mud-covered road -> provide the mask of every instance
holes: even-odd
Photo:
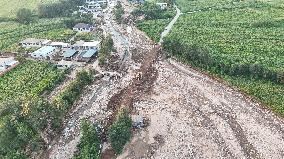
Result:
[[[151,158],[180,158],[270,158],[279,159],[284,157],[284,124],[283,120],[274,115],[270,111],[263,109],[263,107],[247,98],[242,94],[219,82],[209,77],[179,63],[173,60],[165,60],[157,63],[158,77],[153,87],[152,93],[144,96],[133,105],[137,113],[150,119],[150,126],[140,132],[136,132],[132,141],[127,147],[124,153],[119,158],[138,158],[142,157]],[[147,150],[142,151],[143,147]]]

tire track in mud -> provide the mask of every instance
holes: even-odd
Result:
[[[213,112],[211,113],[215,114],[225,121],[229,126],[237,140],[246,158],[262,158],[255,146],[251,143],[250,143],[248,139],[249,135],[243,128],[241,124],[237,120],[237,116],[240,114],[235,114],[235,110],[231,110],[230,105],[228,108],[228,104],[233,104],[228,101],[230,103],[223,103],[221,98],[220,104],[212,104],[208,106]],[[250,108],[245,108],[246,113],[248,116],[248,113],[257,116],[254,118],[260,118],[256,122],[261,125],[268,127],[276,132],[283,132],[283,128],[280,124],[282,120],[276,116],[270,111],[268,111],[261,106],[257,102],[256,107],[251,104],[250,105],[251,99],[246,97],[245,95],[241,93],[243,96],[237,101],[233,105],[237,104],[237,103],[241,104],[238,109],[242,109],[244,103],[252,107]],[[166,62],[175,69],[192,78],[198,81],[203,80],[203,82],[208,84],[216,81],[212,81],[211,77],[205,77],[209,79],[202,79],[202,78],[199,74],[195,74],[195,71],[184,71],[174,64]],[[203,125],[206,127],[214,125],[210,118],[210,113],[209,116],[204,112],[198,108],[192,108],[194,112],[200,114],[207,124]],[[226,150],[226,146],[222,140],[222,135],[217,134],[215,139],[216,143],[219,143],[223,150],[227,154],[229,158],[233,158],[228,150]],[[217,91],[220,89],[227,89],[224,87],[228,87],[226,84],[217,89]],[[213,100],[208,98],[207,99],[206,95],[199,98],[206,98],[207,101]],[[218,132],[218,129],[215,129],[214,126],[212,128]],[[199,93],[204,94],[204,90]],[[212,85],[216,85],[216,83],[211,83]],[[280,120],[275,123],[275,120],[277,120],[280,119]],[[235,91],[235,88],[230,91]],[[228,95],[232,95],[230,92]],[[280,137],[283,139],[283,135]],[[207,91],[205,87],[205,91]],[[215,138],[214,136],[213,134],[213,138]],[[215,97],[218,98],[218,96]]]

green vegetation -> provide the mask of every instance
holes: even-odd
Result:
[[[160,35],[163,31],[164,29],[169,23],[174,16],[175,15],[175,11],[173,7],[170,7],[166,9],[161,10],[159,6],[158,6],[153,2],[145,2],[145,4],[141,5],[138,9],[134,10],[131,14],[136,17],[144,16],[144,20],[138,21],[136,22],[136,26],[141,30],[148,34],[149,37],[156,42],[158,42],[160,37]]]
[[[254,96],[269,106],[279,114],[284,115],[284,98],[283,93],[284,89],[283,85],[284,79],[284,62],[283,53],[284,47],[283,43],[284,23],[282,14],[284,10],[283,4],[274,3],[263,1],[244,1],[237,2],[217,0],[211,2],[222,6],[211,5],[212,10],[202,4],[207,0],[194,1],[197,7],[207,8],[195,13],[182,15],[164,41],[163,47],[169,54],[178,58],[185,62],[208,71],[222,77],[238,87],[247,93]],[[181,6],[180,0],[176,2]]]
[[[80,96],[83,91],[82,87],[83,88],[88,85],[92,83],[93,79],[92,77],[92,73],[89,71],[81,71],[76,75],[76,79],[69,85],[56,97],[54,99],[52,102],[52,103],[58,110],[53,123],[52,127],[55,127],[53,128],[58,129],[60,126],[62,118],[64,117],[66,113],[74,103]]]
[[[74,41],[79,41],[81,40],[86,41],[90,41],[95,39],[93,38],[95,38],[93,33],[78,33],[76,36]]]
[[[33,79],[44,74],[48,76],[45,71],[49,69],[49,64],[42,63],[41,67],[37,66],[38,62],[34,62],[28,61],[30,66],[34,66],[35,72],[28,72],[25,70],[18,70],[21,66],[11,71],[12,72],[16,72],[7,76],[5,73],[4,78],[13,78],[12,74],[16,75],[15,77],[22,75],[22,78],[17,78],[12,84],[10,80],[10,87],[15,86],[15,91],[19,92],[21,91],[25,94],[31,90],[22,91],[21,89],[27,86],[32,88],[40,86],[40,90],[32,89],[37,91],[37,95],[27,96],[30,98],[15,98],[6,102],[0,101],[0,158],[12,158],[13,156],[25,158],[25,155],[30,156],[32,151],[34,153],[45,148],[46,144],[43,139],[42,132],[47,132],[51,135],[60,131],[62,121],[67,111],[79,97],[84,87],[92,82],[92,74],[86,71],[82,71],[78,73],[75,80],[64,90],[56,97],[52,103],[49,102],[40,97],[41,88],[51,79],[43,77],[40,83]],[[29,74],[33,74],[33,78],[27,79],[23,75],[24,74],[29,77]],[[30,85],[32,81],[36,85]],[[26,81],[27,85],[22,84]],[[41,70],[38,73],[36,69]],[[20,83],[20,85],[16,84],[14,83]]]
[[[61,0],[55,3],[43,4],[42,4],[38,6],[38,16],[41,18],[49,18],[60,17],[65,16],[63,17],[70,16],[73,12],[73,11],[77,9],[77,6],[80,6],[84,4],[84,1],[82,0]]]
[[[1,8],[0,13],[0,17],[4,17],[15,18],[16,16],[17,11],[22,8],[27,8],[32,10],[36,10],[39,4],[46,3],[56,2],[57,0],[23,0],[1,0],[0,3]]]
[[[165,27],[169,24],[170,20],[166,19],[158,19],[154,20],[147,20],[136,23],[137,28],[145,32],[150,38],[156,42],[158,42],[160,38],[160,35],[163,31]]]
[[[119,112],[118,116],[114,124],[110,126],[110,127],[108,131],[108,137],[111,143],[112,148],[114,149],[117,154],[119,154],[121,153],[123,149],[125,144],[130,140],[132,133],[131,131],[132,127],[132,122],[131,118],[130,118],[127,110],[124,109],[120,112]]]
[[[12,46],[10,45],[16,44],[21,40],[32,37],[41,37],[51,31],[60,29],[65,28],[65,26],[62,20],[58,19],[46,20],[42,19],[44,20],[40,20],[39,22],[28,25],[16,25],[13,27],[0,28],[0,50],[5,50]]]
[[[118,1],[117,6],[116,4],[114,12],[115,20],[119,23],[121,23],[123,18],[122,15],[123,17],[124,11],[124,10],[120,1]]]
[[[105,38],[103,38],[100,44],[99,60],[99,65],[104,65],[109,57],[111,53],[114,49],[114,43],[112,38],[111,35],[109,35]]]
[[[36,97],[44,92],[48,90],[52,90],[55,85],[62,80],[64,76],[64,72],[56,69],[56,67],[51,64],[45,62],[25,61],[24,62],[6,74],[2,77],[0,77],[0,103],[6,101],[10,101],[19,99],[32,98]]]
[[[147,20],[160,19],[169,19],[175,16],[175,12],[174,8],[170,7],[166,9],[163,10],[157,5],[155,3],[145,2],[144,4],[140,6],[131,13],[132,15],[136,17],[142,16],[146,17],[143,19]]]
[[[100,159],[100,148],[101,142],[99,136],[98,127],[95,125],[94,125],[86,120],[83,120],[81,124],[81,132],[82,136],[80,140],[80,142],[77,146],[79,153],[75,155],[74,159]]]

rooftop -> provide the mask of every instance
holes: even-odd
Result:
[[[90,46],[97,47],[100,43],[100,41],[95,41],[91,42],[83,42],[85,43],[81,46]]]
[[[60,42],[53,42],[48,45],[53,46],[66,46],[66,48],[69,44],[68,43]]]
[[[63,57],[68,58],[74,55],[77,51],[72,49],[68,49],[67,51],[63,53]]]
[[[3,65],[11,65],[16,62],[18,62],[13,58],[15,57],[9,57],[1,58],[0,56],[0,66]]]
[[[45,43],[45,44],[49,42],[50,42],[50,40],[44,39],[29,38],[28,38],[24,40],[19,43]]]
[[[83,58],[90,58],[91,57],[99,51],[96,49],[91,49],[89,50],[82,55]]]
[[[75,25],[74,28],[87,28],[88,29],[92,27],[92,25],[83,23],[79,23]]]
[[[48,53],[52,52],[55,48],[51,46],[45,46],[41,48],[32,53],[33,55],[37,56],[41,56],[45,57],[49,54]]]

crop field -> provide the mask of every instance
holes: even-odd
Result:
[[[0,11],[0,17],[3,17],[14,18],[18,9],[24,8],[33,9],[31,10],[36,10],[38,5],[41,3],[50,3],[58,1],[56,0],[1,0],[0,3],[1,8]]]
[[[60,82],[64,75],[64,71],[60,71],[56,69],[56,67],[48,63],[44,62],[29,61],[25,61],[25,62],[21,64],[0,78],[0,102],[18,99],[32,98],[42,94],[45,90],[50,90],[54,87],[56,83]]]
[[[58,37],[52,39],[61,38],[57,36],[59,36],[63,34],[63,31],[58,29],[66,28],[65,27],[65,26],[61,19],[43,19],[38,22],[30,25],[24,25],[9,23],[3,23],[2,26],[4,27],[0,27],[0,50],[4,50],[11,46],[12,45],[17,43],[22,40],[26,38],[39,37],[45,38],[46,34],[49,37],[54,36],[52,37],[56,36]],[[54,29],[56,33],[52,34],[51,31],[53,31]],[[58,34],[58,31],[60,31],[62,34]],[[5,28],[5,24],[7,25]],[[11,27],[7,26],[11,25]]]
[[[226,3],[222,0],[214,1],[219,4],[225,3],[219,9],[203,10],[203,11],[185,14],[181,16],[165,40],[165,49],[180,59],[222,77],[245,92],[255,97],[267,105],[277,113],[284,115],[284,88],[283,83],[284,61],[284,19],[283,15],[284,9],[282,1],[245,1],[238,3]],[[206,0],[189,1],[192,5],[195,3],[197,7],[208,7],[203,4]],[[256,72],[261,74],[254,77],[250,75]],[[278,77],[280,80],[273,80]],[[186,49],[181,49],[183,47]]]
[[[145,20],[140,22],[136,25],[139,29],[144,31],[150,38],[156,42],[158,42],[160,37],[160,35],[166,26],[169,24],[170,20],[171,19],[156,19],[154,20]]]
[[[182,12],[186,12],[210,10],[219,9],[238,8],[240,8],[251,5],[277,5],[283,7],[284,5],[283,0],[272,0],[274,1],[266,0],[197,0],[193,1],[189,0],[177,0],[176,3],[178,5]]]

